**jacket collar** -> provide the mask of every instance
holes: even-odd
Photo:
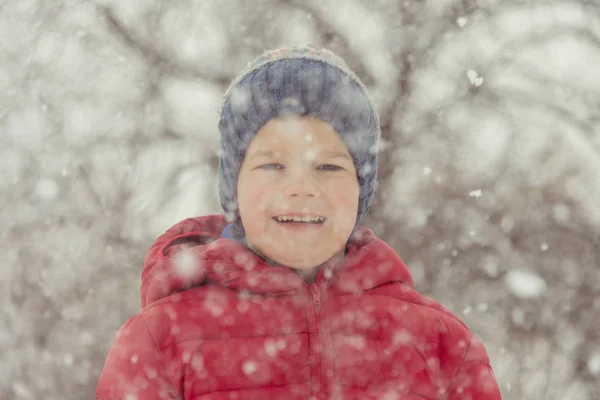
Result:
[[[301,293],[309,286],[290,268],[270,265],[242,244],[223,237],[223,231],[228,224],[221,214],[187,219],[175,225],[157,239],[148,252],[142,273],[141,299],[143,307],[162,298],[191,287],[202,285],[207,281],[232,289],[272,296],[286,296]],[[350,242],[347,253],[343,260],[338,262],[329,261],[323,265],[315,283],[321,285],[327,285],[330,291],[340,293],[353,293],[368,290],[388,283],[399,282],[413,287],[413,282],[410,272],[395,251],[368,229],[360,228]]]

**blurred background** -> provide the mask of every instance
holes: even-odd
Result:
[[[0,399],[91,399],[115,331],[139,309],[139,278],[145,253],[155,238],[174,223],[187,217],[220,212],[216,184],[219,106],[229,81],[258,53],[284,45],[310,44],[327,47],[342,56],[367,84],[381,115],[384,141],[381,154],[381,176],[376,200],[366,224],[393,246],[411,269],[418,290],[456,312],[486,344],[505,400],[600,400],[600,67],[600,3],[595,1],[419,0],[250,0],[0,0]]]

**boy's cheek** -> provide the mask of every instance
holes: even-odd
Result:
[[[256,179],[249,180],[247,179],[242,182],[241,178],[238,186],[238,191],[242,196],[246,198],[250,201],[255,201],[267,196],[267,194],[273,190],[273,181],[262,177],[256,177]]]
[[[252,205],[263,212],[266,206],[265,204],[268,199],[272,197],[272,190],[266,184],[262,185],[257,183],[257,184],[252,191],[249,198]]]
[[[336,223],[334,228],[337,233],[342,233],[354,226],[356,222],[356,210],[350,210],[350,208],[339,209],[340,212],[336,213]]]
[[[262,188],[260,189],[268,188],[272,188],[277,184],[277,179],[273,174],[258,173],[247,176],[247,180],[248,186],[252,188],[252,190],[257,190],[257,188]]]
[[[346,206],[351,206],[354,204],[358,205],[358,203],[360,192],[358,187],[350,189],[348,189],[352,187],[352,183],[346,183],[330,186],[329,194],[336,200],[336,203],[345,205]]]
[[[254,212],[262,212],[266,211],[266,203],[265,199],[269,199],[268,194],[263,191],[258,190],[256,191],[249,192],[239,199],[241,207],[245,206],[245,208],[250,209]]]

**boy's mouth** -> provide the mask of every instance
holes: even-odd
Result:
[[[272,219],[281,224],[323,224],[327,220],[325,217],[314,215],[284,215],[280,216],[276,216]]]

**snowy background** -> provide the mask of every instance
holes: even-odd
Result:
[[[270,47],[309,43],[330,48],[346,59],[368,85],[380,111],[385,141],[381,155],[382,178],[367,225],[391,244],[410,266],[418,289],[455,311],[485,341],[505,399],[583,400],[600,399],[600,93],[600,1],[403,0],[307,1],[281,0],[0,0],[0,344],[0,399],[90,399],[116,329],[139,309],[139,277],[145,252],[155,237],[182,218],[220,211],[216,187],[218,107],[229,81],[255,56]]]

